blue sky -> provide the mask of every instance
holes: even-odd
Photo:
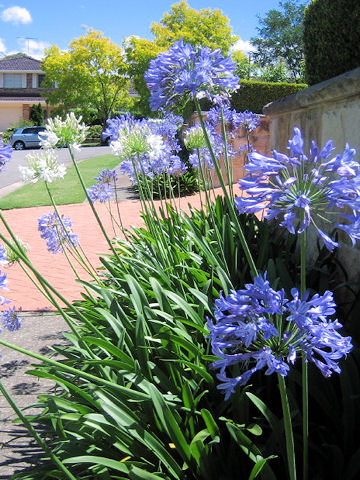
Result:
[[[66,49],[71,40],[84,34],[87,27],[91,27],[102,32],[116,43],[121,44],[124,38],[130,35],[135,35],[145,38],[151,38],[150,26],[151,22],[160,20],[176,1],[166,0],[33,0],[25,0],[18,3],[0,1],[0,56],[21,51],[40,58],[44,49],[53,44],[57,45],[62,49]],[[256,28],[258,24],[257,15],[263,16],[269,9],[278,7],[279,0],[213,0],[187,0],[191,7],[196,9],[209,8],[219,8],[228,18],[235,34],[239,35],[244,43],[256,34]]]

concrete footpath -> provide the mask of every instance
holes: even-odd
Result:
[[[32,467],[37,464],[40,451],[34,439],[30,437],[22,425],[13,422],[16,415],[0,392],[0,479],[11,479],[14,473]],[[53,382],[26,374],[26,371],[31,369],[32,359],[6,347],[0,346],[1,357],[0,362],[0,371],[1,381],[20,409],[26,408],[24,414],[36,414],[36,409],[30,407],[37,401],[37,396],[51,390],[54,386]],[[22,328],[16,332],[2,331],[1,339],[37,353],[46,355],[51,352],[53,346],[66,343],[62,333],[69,329],[60,315],[34,314],[29,313],[22,316],[23,320]]]

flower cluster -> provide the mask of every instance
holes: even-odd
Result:
[[[215,323],[208,319],[207,326],[210,332],[212,351],[219,359],[212,363],[212,367],[221,371],[217,376],[221,383],[218,388],[224,391],[227,400],[237,385],[245,385],[256,371],[266,368],[265,374],[278,373],[283,376],[287,375],[299,352],[304,353],[307,361],[314,363],[325,377],[329,377],[333,372],[341,373],[338,361],[352,350],[351,337],[342,337],[338,331],[342,326],[338,321],[329,319],[336,312],[332,292],[326,291],[323,296],[315,294],[311,299],[308,293],[301,299],[297,289],[292,290],[292,299],[287,299],[283,290],[275,291],[270,285],[265,274],[255,278],[254,283],[245,285],[245,289],[234,291],[226,298],[222,296],[216,302],[216,307],[214,313]],[[235,377],[227,377],[227,369],[235,364],[239,365],[242,371],[240,375]]]
[[[153,110],[157,110],[161,107],[170,107],[187,98],[193,99],[205,97],[218,104],[224,104],[228,98],[230,93],[239,87],[238,78],[234,76],[235,64],[229,57],[224,58],[219,49],[213,51],[207,47],[194,47],[179,40],[173,44],[167,52],[163,52],[150,62],[149,68],[145,75],[145,80],[150,91],[150,105]]]
[[[66,173],[66,168],[64,164],[58,164],[57,157],[55,150],[51,149],[46,149],[33,153],[27,154],[25,158],[28,164],[27,166],[19,166],[20,172],[24,181],[30,181],[34,183],[41,179],[50,183],[64,177]]]
[[[11,307],[6,311],[1,312],[1,320],[3,327],[8,329],[10,331],[15,331],[20,329],[22,321],[15,309],[15,305]],[[21,308],[18,310],[21,311]]]
[[[156,176],[164,173],[175,174],[177,175],[187,169],[176,154],[179,149],[179,145],[176,138],[176,134],[179,126],[178,118],[174,116],[161,119],[157,121],[151,120],[136,120],[128,115],[113,120],[109,127],[111,126],[111,138],[115,138],[111,143],[111,147],[115,155],[119,156],[121,163],[120,169],[121,173],[128,175],[133,183],[137,183],[137,177],[145,175],[152,179]],[[113,130],[118,127],[117,133]]]
[[[113,188],[115,185],[117,178],[117,173],[113,170],[108,169],[104,169],[99,173],[98,177],[95,177],[95,180],[98,180],[98,183],[94,185],[87,189],[88,194],[90,198],[91,202],[99,201],[101,203],[108,201],[113,197]]]
[[[4,169],[5,165],[10,159],[12,155],[12,149],[10,144],[4,146],[4,145],[1,139],[0,142],[0,172]]]
[[[49,252],[56,254],[64,251],[64,246],[75,247],[79,244],[79,239],[77,235],[72,232],[72,223],[69,217],[64,217],[64,215],[58,216],[57,212],[50,212],[47,214],[43,214],[38,220],[38,228],[41,238],[45,239]]]
[[[40,143],[43,148],[53,148],[57,146],[71,146],[72,148],[79,149],[81,144],[85,141],[89,127],[85,126],[85,124],[81,123],[82,117],[77,118],[73,112],[66,115],[65,120],[63,120],[58,116],[53,119],[49,119],[46,126],[46,131],[39,134],[42,138]]]
[[[290,157],[274,150],[271,159],[257,152],[250,152],[249,157],[249,162],[245,167],[249,173],[245,178],[239,181],[240,188],[248,195],[236,199],[236,207],[240,213],[253,213],[266,209],[266,219],[281,218],[280,225],[286,227],[290,233],[303,233],[311,224],[315,227],[327,248],[331,251],[339,245],[319,227],[320,220],[346,232],[354,245],[359,238],[360,216],[360,165],[354,158],[356,151],[347,145],[342,154],[331,157],[331,153],[334,148],[331,139],[320,152],[315,142],[311,142],[310,157],[303,152],[303,138],[299,128],[295,128],[293,138],[289,140]],[[339,223],[334,224],[328,217],[332,215],[340,216]]]
[[[221,109],[220,107],[214,107],[210,109],[207,115],[207,122],[214,127],[220,124],[222,115],[226,125],[227,132],[231,134],[237,130],[237,129],[242,128],[248,133],[250,133],[257,128],[260,124],[260,116],[250,111],[238,112],[236,110],[232,110],[229,106],[225,106]]]

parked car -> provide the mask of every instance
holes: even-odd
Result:
[[[101,145],[106,146],[110,145],[111,139],[109,135],[105,133],[106,131],[106,130],[102,132],[100,136],[100,141]]]
[[[39,132],[45,131],[47,129],[43,126],[33,126],[31,127],[23,127],[19,128],[11,135],[10,140],[10,145],[16,150],[22,150],[26,148],[40,147],[40,141]]]

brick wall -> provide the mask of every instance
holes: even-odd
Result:
[[[249,137],[249,142],[253,147],[253,149],[265,155],[271,155],[270,144],[270,123],[271,121],[269,117],[261,116],[261,122],[258,128],[253,131]],[[239,153],[231,158],[233,183],[235,183],[244,176],[244,165],[245,157],[244,153]],[[247,141],[245,129],[239,128],[235,133],[231,142],[233,150],[240,151],[247,146]],[[210,174],[215,187],[220,186],[220,182],[216,173],[213,169]],[[224,180],[228,183],[224,161],[220,157],[220,166]],[[191,119],[190,123],[192,126],[199,123],[197,114],[194,114]],[[206,114],[204,111],[204,118],[206,118]]]

